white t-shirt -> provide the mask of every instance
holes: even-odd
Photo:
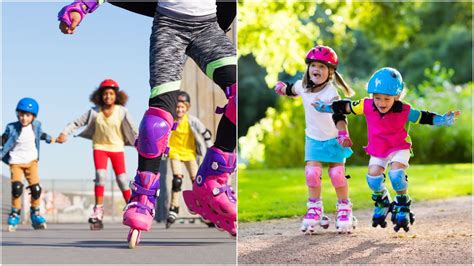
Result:
[[[302,81],[298,80],[294,85],[294,92],[298,95],[302,97],[305,113],[305,117],[306,127],[305,132],[306,136],[316,140],[323,141],[337,137],[338,132],[332,118],[332,114],[328,113],[322,113],[315,110],[311,103],[314,103],[317,98],[327,103],[330,103],[340,98],[335,87],[334,87],[330,81],[320,92],[306,92],[306,89],[302,85]]]
[[[38,160],[38,151],[35,144],[35,135],[31,124],[27,126],[22,128],[20,135],[17,140],[13,148],[10,152],[9,164],[19,164],[28,163],[34,160]]]
[[[216,1],[214,0],[158,0],[158,4],[157,8],[160,13],[164,13],[166,15],[171,15],[174,17],[187,18],[208,16],[211,15],[215,16],[217,10]]]

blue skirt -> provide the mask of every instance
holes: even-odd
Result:
[[[331,163],[345,163],[346,158],[349,158],[353,153],[352,149],[347,147],[343,147],[338,143],[336,138],[330,139],[325,141],[321,141],[315,140],[305,135],[305,161],[315,161]]]

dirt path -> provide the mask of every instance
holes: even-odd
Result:
[[[473,264],[472,220],[472,197],[460,197],[453,199],[414,203],[412,209],[416,215],[416,221],[408,233],[394,232],[390,223],[385,229],[371,227],[371,210],[356,211],[355,214],[359,221],[358,228],[351,234],[338,234],[335,229],[333,220],[328,230],[319,230],[315,236],[304,235],[298,231],[300,224],[300,219],[284,219],[253,223],[239,223],[238,259],[239,264],[264,263],[297,264],[305,263],[332,264],[340,263],[363,264],[373,263],[382,264]]]

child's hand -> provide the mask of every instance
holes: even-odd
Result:
[[[64,134],[62,133],[57,137],[56,142],[61,144],[67,141],[67,136]]]
[[[56,138],[52,137],[49,144],[54,144],[56,142]]]
[[[277,84],[276,84],[274,89],[276,93],[282,96],[286,96],[286,90],[287,86],[284,82],[278,81]]]
[[[79,12],[72,11],[70,14],[70,20],[71,24],[69,25],[63,21],[61,21],[59,27],[62,33],[67,34],[73,34],[76,28],[79,24],[80,23],[82,18]]]
[[[344,131],[338,131],[338,133],[337,140],[339,144],[343,147],[351,147],[353,144],[347,131],[343,130]]]
[[[460,111],[450,111],[445,114],[441,116],[442,115],[436,115],[433,119],[433,125],[438,126],[450,126],[454,124],[454,122],[460,114]]]
[[[319,99],[315,99],[315,102],[311,103],[318,112],[329,113],[333,113],[332,107],[331,104],[327,104],[323,101]]]

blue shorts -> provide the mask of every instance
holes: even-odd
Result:
[[[325,141],[321,141],[315,140],[305,135],[305,161],[315,161],[331,163],[345,163],[346,158],[349,158],[353,153],[352,148],[343,147],[338,143],[336,138],[330,139]]]

